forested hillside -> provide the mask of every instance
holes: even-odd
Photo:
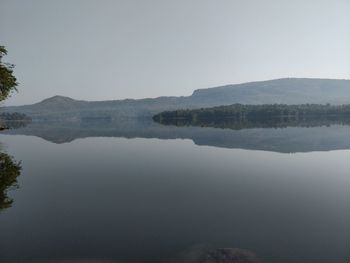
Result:
[[[276,104],[250,105],[242,104],[235,104],[228,106],[223,106],[190,110],[190,109],[185,110],[167,111],[157,114],[153,118],[154,120],[160,122],[174,120],[186,120],[194,122],[199,121],[205,121],[229,119],[246,120],[276,118],[293,118],[302,119],[308,117],[333,116],[350,116],[350,104],[344,105],[332,105],[328,104],[324,105],[318,104],[302,104],[298,105]]]

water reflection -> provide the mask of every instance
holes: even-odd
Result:
[[[0,211],[7,208],[11,207],[13,203],[13,199],[12,198],[8,196],[8,192],[13,189],[18,188],[18,184],[17,179],[21,173],[21,166],[20,162],[16,161],[12,157],[5,153],[0,153]]]
[[[303,154],[278,154],[269,152],[233,150],[210,147],[198,147],[189,140],[130,140],[115,138],[98,138],[80,139],[73,142],[57,145],[33,136],[4,136],[0,138],[9,153],[22,162],[21,189],[8,194],[15,199],[15,205],[0,215],[0,262],[56,262],[101,262],[148,263],[211,262],[237,259],[247,263],[258,257],[265,263],[349,262],[350,212],[349,151],[320,152]],[[211,144],[209,135],[215,135],[216,144],[221,134],[233,134],[236,139],[234,146],[239,145],[239,138],[257,138],[250,146],[264,146],[257,136],[269,136],[274,146],[278,145],[278,132],[282,132],[284,140],[290,134],[303,136],[307,130],[309,138],[304,138],[305,142],[324,137],[332,148],[341,141],[333,142],[327,138],[327,132],[335,140],[337,132],[347,146],[348,126],[335,125],[328,127],[270,129],[247,129],[236,131],[226,129],[191,127],[151,126],[143,125],[147,129],[135,131],[141,122],[131,122],[121,130],[122,122],[98,127],[85,123],[84,129],[78,124],[63,126],[42,124],[36,127],[59,136],[82,135],[84,131],[96,131],[100,134],[110,134],[155,136],[154,131],[163,131],[155,134],[170,136],[191,135],[199,144],[201,137]],[[289,142],[278,149],[291,149],[293,137]],[[189,248],[194,244],[211,244],[208,248],[199,247]],[[309,149],[323,144],[314,140],[316,146],[306,143]],[[227,145],[229,140],[222,136],[222,141]],[[244,139],[244,147],[249,146],[248,141]],[[28,125],[24,130],[33,131]]]
[[[297,116],[281,116],[283,117],[269,118],[252,118],[248,119],[234,118],[210,119],[204,120],[190,119],[162,119],[159,123],[165,125],[180,126],[178,127],[186,126],[209,127],[227,129],[237,130],[257,128],[276,128],[299,127],[319,127],[335,125],[350,125],[350,118],[342,116],[320,116],[306,117],[300,118]]]
[[[11,207],[13,203],[13,199],[7,195],[10,190],[18,188],[18,184],[17,179],[21,173],[21,163],[17,161],[11,156],[3,152],[0,152],[0,211],[5,209]],[[31,122],[31,118],[23,118],[23,115],[15,113],[9,116],[15,120],[1,119],[0,122],[0,126],[2,131],[23,128]],[[24,120],[16,120],[15,121],[16,117],[20,117]]]
[[[16,113],[12,114],[6,114],[8,119],[4,119],[3,115],[2,117],[1,115],[0,122],[0,130],[16,129],[25,127],[26,126],[30,123],[31,123],[31,119],[28,117],[24,115]],[[16,120],[16,116],[18,118],[23,118],[21,119]],[[9,118],[13,118],[14,119],[9,119]]]
[[[197,145],[202,145],[229,148],[236,148],[254,150],[262,150],[286,153],[320,151],[324,151],[344,149],[350,149],[350,129],[350,120],[333,117],[329,118],[306,120],[308,119],[299,120],[293,119],[261,120],[246,122],[240,122],[233,120],[225,120],[212,123],[196,123],[202,127],[179,121],[170,125],[165,125],[153,122],[151,119],[124,119],[114,120],[108,119],[100,120],[82,119],[81,121],[67,122],[34,122],[23,128],[5,131],[5,133],[12,134],[33,135],[55,143],[67,143],[79,138],[96,137],[150,138],[167,139],[190,139]]]

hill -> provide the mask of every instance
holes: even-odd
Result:
[[[238,103],[245,104],[305,104],[309,103],[320,104],[346,104],[350,103],[350,80],[320,79],[294,78],[283,78],[285,79],[280,79],[239,84],[206,89],[195,90],[192,96],[195,100],[206,101],[210,103],[216,101],[221,101],[223,105]]]
[[[35,104],[22,106],[4,107],[0,110],[10,112],[20,112],[29,115],[33,120],[37,119],[44,120],[64,120],[68,119],[72,120],[87,117],[101,118],[110,117],[114,119],[120,118],[141,117],[150,117],[160,112],[168,110],[185,109],[190,109],[235,104],[233,103],[250,104],[270,104],[274,103],[289,104],[303,104],[307,103],[322,104],[328,103],[337,105],[344,104],[350,104],[350,80],[314,79],[287,78],[273,80],[245,83],[212,88],[195,90],[191,96],[183,97],[160,97],[152,99],[140,99],[136,100],[132,99],[103,101],[87,101],[75,100],[67,97],[57,96],[47,99]]]

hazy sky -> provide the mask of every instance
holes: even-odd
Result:
[[[6,102],[7,105],[29,104],[57,94],[69,96],[77,99],[94,100],[152,97],[167,95],[190,95],[194,89],[249,81],[288,77],[350,78],[350,0],[147,0],[94,0],[0,0],[0,44],[7,46],[9,55],[4,59],[17,65],[15,73],[20,83],[19,92]]]

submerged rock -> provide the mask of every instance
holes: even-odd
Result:
[[[219,248],[221,249],[216,249],[208,252],[203,261],[203,263],[259,263],[261,262],[256,255],[252,252],[247,250],[235,248]]]
[[[201,244],[193,246],[186,250],[179,253],[172,258],[168,258],[162,262],[165,263],[263,263],[257,256],[254,252],[248,250],[236,248],[215,248],[209,245]]]

